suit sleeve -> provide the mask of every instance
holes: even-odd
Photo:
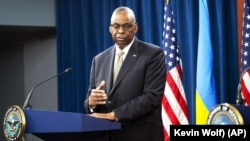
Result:
[[[158,48],[157,51],[153,50],[154,54],[150,56],[145,64],[145,69],[143,74],[139,74],[141,75],[140,80],[134,80],[134,87],[138,87],[137,86],[142,88],[142,90],[140,94],[136,94],[136,97],[119,107],[113,110],[115,113],[118,119],[118,121],[132,121],[138,119],[142,117],[146,117],[151,114],[157,114],[154,116],[160,116],[161,106],[161,102],[164,91],[166,77],[165,73],[166,73],[165,59],[163,50]]]

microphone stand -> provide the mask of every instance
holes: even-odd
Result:
[[[33,92],[36,87],[54,78],[58,77],[63,74],[66,73],[70,72],[72,69],[73,68],[66,68],[68,69],[64,69],[66,70],[62,72],[44,81],[40,82],[33,86],[31,90],[30,90],[23,106],[23,109],[31,109],[32,107],[32,106],[29,102],[31,98]]]
[[[241,80],[242,82],[243,76],[246,71],[244,71],[240,76],[240,78],[237,90],[236,104],[239,105],[244,105],[245,103],[244,97],[243,99],[241,92],[242,92]]]
[[[241,90],[241,81],[238,85],[237,93],[236,104],[239,105],[243,105],[244,101],[243,97],[242,99]]]

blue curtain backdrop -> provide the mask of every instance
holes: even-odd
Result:
[[[65,68],[72,67],[72,72],[58,79],[58,106],[60,111],[79,112],[84,113],[83,106],[83,102],[85,98],[88,86],[90,67],[93,56],[110,46],[114,43],[108,30],[110,22],[110,17],[113,10],[119,6],[128,6],[134,10],[139,26],[137,37],[142,40],[161,46],[162,41],[163,17],[164,0],[56,0],[57,18],[57,42],[58,72],[62,72]],[[214,56],[214,70],[216,85],[216,90],[218,102],[222,103],[226,102],[235,104],[239,76],[238,67],[237,27],[237,5],[236,0],[209,0],[208,3],[211,26],[212,45]],[[198,0],[170,0],[173,11],[176,24],[177,35],[180,47],[180,54],[183,61],[183,83],[186,94],[190,116],[190,122],[195,124],[195,104],[196,72],[198,37]]]

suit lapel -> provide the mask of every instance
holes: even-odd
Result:
[[[107,82],[105,83],[106,87],[106,92],[109,96],[113,83],[112,85],[113,81],[113,63],[115,52],[115,47],[114,45],[110,52],[105,58],[105,65],[106,67],[105,68],[107,69],[103,70],[108,72],[104,74],[109,74],[106,76],[106,80]]]

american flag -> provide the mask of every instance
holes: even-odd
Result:
[[[165,52],[165,61],[167,70],[166,75],[166,82],[163,99],[162,100],[162,116],[164,131],[164,141],[169,141],[170,139],[170,125],[172,125],[189,124],[188,117],[189,117],[188,112],[187,104],[185,94],[182,83],[182,72],[181,59],[179,55],[179,49],[176,36],[176,32],[174,23],[173,14],[170,3],[166,2],[164,8],[164,16],[163,43],[162,41],[163,48]]]
[[[249,0],[245,0],[244,5],[244,18],[243,25],[242,50],[242,57],[241,61],[242,69],[241,76],[242,74],[241,83],[241,93],[242,97],[245,102],[245,105],[250,105],[250,53],[249,55],[250,51],[250,15],[249,4]]]

